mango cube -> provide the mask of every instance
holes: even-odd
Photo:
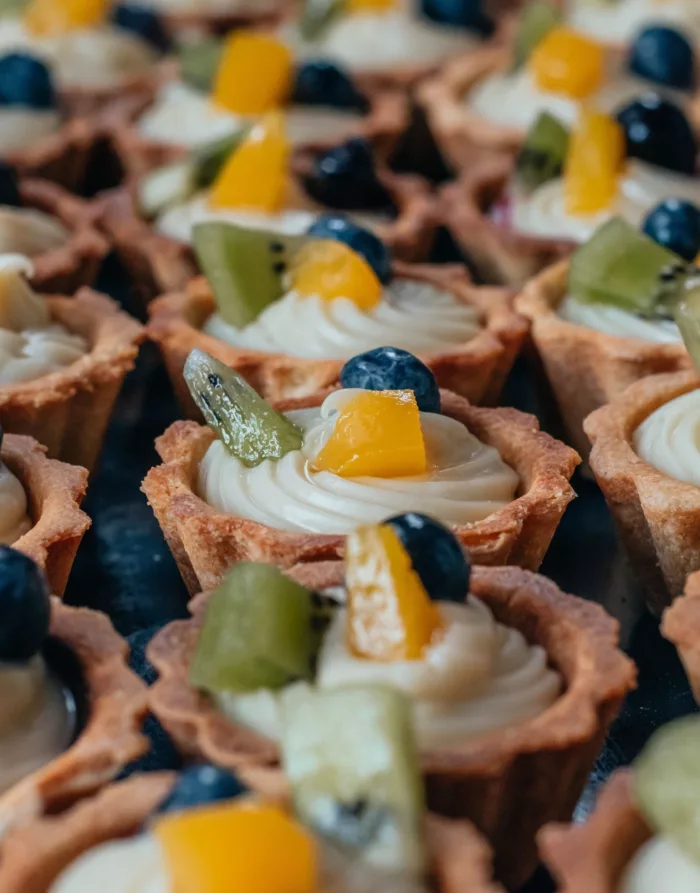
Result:
[[[596,42],[564,26],[550,31],[533,50],[530,60],[530,66],[536,83],[539,88],[546,91],[563,94],[575,99],[582,99],[590,95],[600,87],[604,77],[605,58],[603,48]]]
[[[106,18],[110,0],[31,0],[24,14],[24,21],[27,28],[33,35],[57,35],[76,29],[95,27],[103,22]]]
[[[589,110],[582,110],[579,122],[571,135],[564,173],[565,204],[568,213],[576,215],[592,214],[609,207],[617,193],[619,176],[622,169],[625,156],[625,139],[622,127],[616,120],[607,115]]]
[[[290,92],[293,78],[293,62],[291,53],[287,47],[273,36],[259,33],[234,32],[227,39],[214,82],[213,99],[219,105],[236,114],[247,116],[258,116],[284,104]]]
[[[292,286],[295,291],[304,296],[318,295],[325,300],[332,300],[343,297],[352,301],[362,310],[369,311],[382,299],[382,284],[373,269],[366,260],[347,245],[338,241],[324,239],[307,243],[300,251],[295,259],[292,270]]]

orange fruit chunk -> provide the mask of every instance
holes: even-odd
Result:
[[[585,98],[598,89],[603,81],[605,60],[603,48],[595,42],[567,28],[563,27],[551,30],[533,50],[530,61],[531,70],[537,85],[540,89],[551,92],[564,94],[575,99]]]
[[[367,12],[388,10],[396,6],[396,0],[345,0],[345,7],[350,13],[357,12]]]
[[[317,853],[314,839],[302,826],[276,806],[259,804],[249,800],[236,803],[223,803],[202,807],[159,819],[152,829],[166,857],[171,893],[230,893],[237,890],[258,893],[315,893],[317,886]]]
[[[444,627],[438,607],[430,599],[412,565],[410,558],[393,529],[387,525],[368,525],[357,529],[348,537],[346,545],[347,629],[348,647],[355,656],[377,661],[420,660],[426,647]]]
[[[583,109],[579,120],[571,136],[564,172],[565,207],[568,213],[581,215],[595,213],[610,206],[617,192],[619,175],[621,171],[625,155],[625,140],[622,128],[617,121],[605,114]]]
[[[211,208],[240,208],[273,213],[283,208],[287,181],[290,146],[286,134],[283,115],[278,110],[269,113],[255,126],[234,151],[221,170],[209,193],[209,204]]]
[[[427,469],[427,458],[418,408],[413,391],[401,390],[397,391],[364,391],[353,398],[340,410],[333,432],[312,463],[313,471],[328,471],[343,477],[368,477],[391,478],[424,474]]]
[[[64,33],[74,29],[87,28],[99,25],[106,19],[109,0],[32,0],[24,15],[24,22],[28,30],[34,35],[55,35]]]
[[[214,82],[212,97],[216,103],[232,112],[242,115],[261,115],[283,104],[290,93],[293,74],[293,60],[289,49],[273,36],[260,33],[234,32],[228,37]]]
[[[371,310],[382,298],[382,284],[373,269],[365,259],[346,244],[339,241],[322,239],[310,242],[303,246],[294,259],[291,271],[291,281],[293,289],[301,295],[308,296],[317,295],[328,301],[343,297],[350,300],[363,310]]]

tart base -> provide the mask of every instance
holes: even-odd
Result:
[[[489,840],[495,851],[496,874],[509,889],[517,889],[533,872],[538,862],[534,834],[545,822],[569,819],[611,723],[635,680],[634,664],[618,650],[618,624],[599,606],[561,592],[550,580],[516,568],[473,568],[472,593],[491,608],[497,620],[520,630],[530,642],[542,645],[564,680],[566,690],[553,705],[537,717],[509,728],[478,736],[462,745],[421,753],[421,764],[426,783],[428,807],[443,815],[471,820]],[[193,605],[193,619],[171,623],[153,638],[147,653],[160,675],[150,692],[151,707],[187,758],[203,757],[228,767],[274,764],[278,758],[277,744],[229,720],[214,707],[208,698],[188,683],[189,666],[197,642],[207,596],[203,594]],[[344,568],[340,562],[296,568],[290,574],[305,585],[317,588],[342,585]]]
[[[696,702],[700,703],[700,570],[687,577],[683,596],[676,599],[663,615],[661,630],[665,638],[675,645],[684,667]]]

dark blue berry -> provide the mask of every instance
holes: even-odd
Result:
[[[323,106],[347,109],[356,109],[363,112],[367,111],[369,104],[367,99],[357,88],[349,76],[333,63],[325,60],[317,60],[304,63],[297,68],[292,93],[292,102],[312,106]]]
[[[21,662],[29,660],[40,651],[48,635],[50,620],[50,602],[48,585],[44,574],[37,564],[22,553],[7,546],[0,546],[0,649],[0,662]]]
[[[411,512],[391,518],[384,522],[392,527],[401,541],[411,560],[412,565],[431,599],[460,603],[464,602],[469,590],[470,578],[470,563],[458,540],[450,530],[442,524],[426,515]]]
[[[474,31],[483,36],[490,36],[493,32],[495,27],[494,22],[483,10],[483,0],[422,0],[422,10],[424,15],[431,20],[441,24],[464,28]]]
[[[233,799],[248,792],[246,785],[233,773],[209,764],[202,764],[188,767],[180,773],[171,791],[155,810],[155,814],[179,812],[204,804]]]
[[[663,201],[648,214],[643,225],[643,231],[656,242],[674,252],[687,261],[694,261],[700,251],[700,209],[691,203],[680,199],[672,198]]]
[[[172,42],[160,16],[153,11],[136,4],[127,3],[117,5],[113,10],[111,15],[112,21],[117,27],[131,32],[140,37],[162,52],[168,52],[172,47]]]
[[[377,178],[372,151],[368,142],[361,138],[354,138],[316,157],[309,172],[304,179],[305,189],[314,200],[330,207],[345,210],[375,209],[390,206],[391,198],[386,189]]]
[[[670,27],[658,25],[644,28],[631,46],[628,64],[631,71],[641,77],[670,88],[685,89],[692,89],[695,82],[695,69],[694,52],[691,44],[682,33]]]
[[[432,372],[427,366],[411,353],[394,347],[387,346],[377,348],[355,356],[346,362],[341,371],[340,380],[343,388],[359,388],[378,391],[389,390],[413,390],[420,412],[440,413],[440,395],[438,385]]]
[[[57,97],[49,69],[41,60],[25,53],[16,52],[0,57],[0,104],[5,106],[18,105],[36,109],[51,109],[57,107]]]
[[[386,283],[391,279],[391,257],[388,249],[385,245],[376,235],[354,223],[345,217],[337,215],[323,215],[316,220],[309,229],[308,234],[318,239],[332,239],[345,243],[364,258],[372,268],[381,282]]]
[[[698,148],[694,133],[685,116],[675,104],[653,93],[649,93],[634,100],[617,112],[617,119],[625,130],[627,155],[651,164],[684,174],[691,175],[695,173]]]

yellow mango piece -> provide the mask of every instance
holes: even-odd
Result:
[[[234,32],[228,37],[214,82],[212,98],[219,105],[236,114],[245,115],[261,115],[284,104],[291,90],[293,74],[293,61],[291,53],[287,47],[273,36],[259,33]]]
[[[317,295],[326,300],[333,300],[341,297],[351,300],[361,309],[367,311],[372,309],[382,298],[382,284],[373,269],[365,259],[344,243],[333,240],[318,240],[307,243],[295,257],[291,272],[292,288],[301,295],[308,296]]]
[[[315,840],[302,826],[276,806],[244,801],[215,804],[160,818],[154,826],[154,832],[164,852],[169,875],[169,889],[174,893],[227,893],[249,891],[256,893],[317,893],[317,855]]]
[[[575,99],[583,99],[599,89],[604,77],[605,56],[603,48],[594,41],[565,27],[552,29],[540,42],[531,54],[530,67],[536,83],[539,88],[546,91],[563,94]]]
[[[106,18],[110,0],[32,0],[25,11],[24,21],[27,28],[33,35],[58,35],[75,29],[88,28],[101,24]]]
[[[413,391],[364,391],[349,401],[340,411],[332,434],[313,462],[313,470],[330,472],[343,477],[372,477],[385,478],[402,477],[425,474],[427,467],[427,458],[418,408]]]
[[[396,6],[396,0],[345,0],[345,7],[349,13],[358,12],[374,12],[388,11]]]
[[[582,110],[580,118],[571,136],[564,172],[565,207],[569,214],[579,215],[592,214],[609,207],[617,193],[619,176],[622,170],[625,154],[625,140],[623,130],[616,120],[605,114],[588,110]]]
[[[443,622],[438,608],[431,600],[412,566],[411,560],[394,530],[389,525],[368,525],[357,529],[346,540],[347,638],[349,650],[356,656],[377,661],[420,660],[426,647],[443,628]]]
[[[254,127],[229,158],[211,188],[209,195],[209,206],[214,209],[221,208],[240,208],[272,213],[279,211],[284,205],[290,147],[286,134],[283,115],[278,110],[269,113]]]

